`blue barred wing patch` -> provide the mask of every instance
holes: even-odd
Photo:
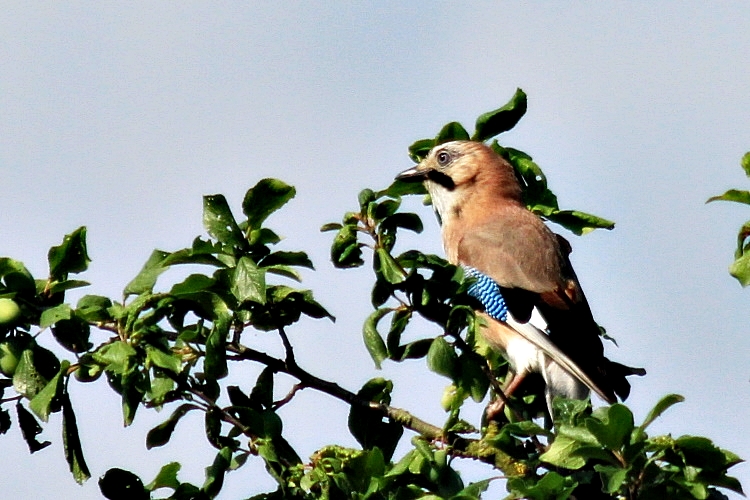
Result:
[[[472,297],[478,300],[483,306],[487,314],[494,319],[505,322],[507,318],[508,310],[500,289],[497,283],[491,278],[472,267],[464,266],[464,271],[468,277],[476,278],[477,281],[468,289],[467,293]]]

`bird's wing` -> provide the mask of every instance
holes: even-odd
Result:
[[[615,402],[612,396],[603,391],[575,362],[554,344],[546,334],[528,322],[520,322],[514,318],[512,314],[508,314],[506,323],[521,336],[538,348],[553,361],[579,380],[591,390],[604,400],[611,404]]]

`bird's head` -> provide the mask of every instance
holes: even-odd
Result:
[[[473,141],[452,141],[434,147],[418,165],[399,174],[396,178],[403,180],[423,181],[432,199],[433,204],[441,218],[452,208],[458,204],[467,203],[475,193],[516,201],[521,201],[521,189],[511,165],[484,143]]]

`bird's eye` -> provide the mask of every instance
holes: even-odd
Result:
[[[448,152],[444,150],[438,153],[436,157],[437,161],[440,166],[444,167],[449,164],[451,160],[451,156],[449,152]]]

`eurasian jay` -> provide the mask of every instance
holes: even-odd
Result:
[[[512,370],[506,382],[505,393],[510,395],[528,373],[540,373],[546,382],[545,394],[550,414],[552,398],[557,395],[578,399],[586,398],[590,390],[610,404],[627,397],[631,388],[625,376],[646,374],[643,369],[627,367],[604,358],[600,332],[569,260],[570,245],[564,238],[552,232],[540,218],[527,209],[522,200],[522,188],[511,165],[485,144],[472,141],[454,141],[435,146],[418,166],[400,173],[398,179],[423,180],[442,227],[442,239],[447,258],[451,263],[463,266],[469,275],[479,278],[474,293],[486,310],[478,313],[484,320],[483,334],[490,345],[504,353]],[[529,322],[533,313],[537,313],[546,324],[546,333]],[[492,297],[504,307],[489,308]]]

